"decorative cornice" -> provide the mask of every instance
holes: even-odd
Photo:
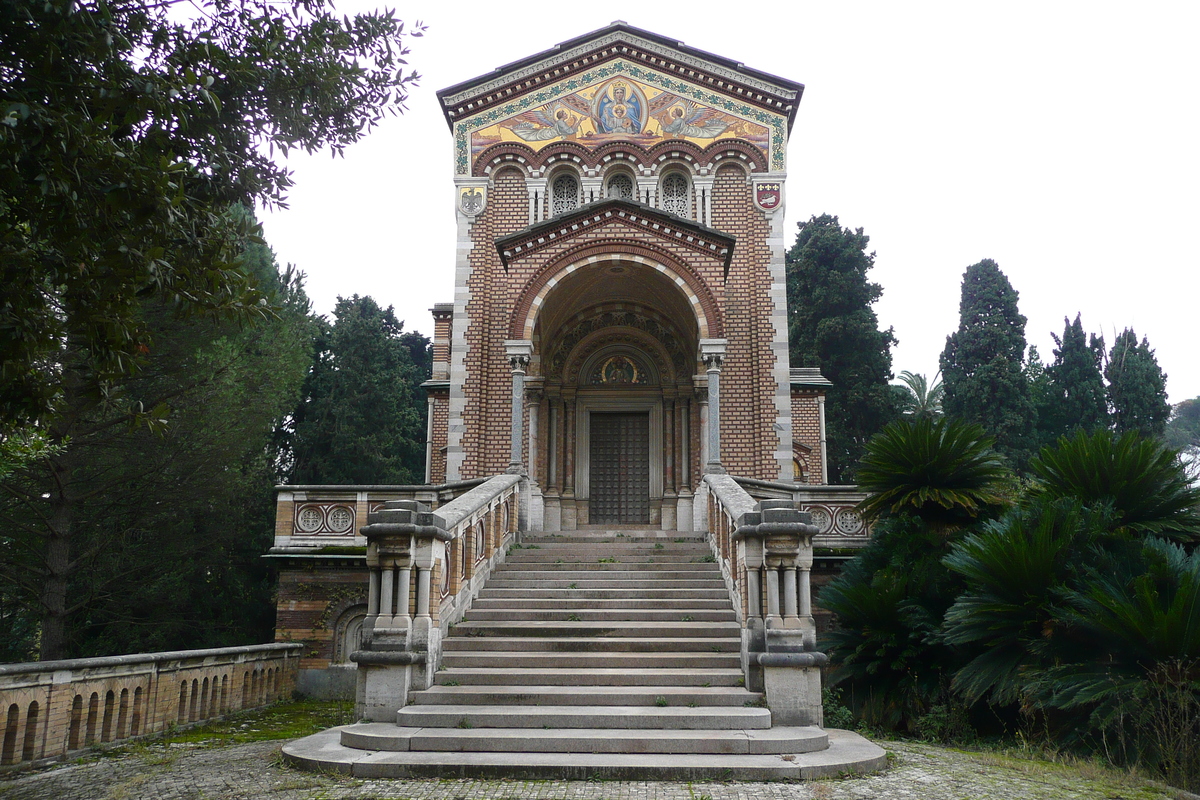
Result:
[[[723,262],[724,271],[728,272],[736,239],[727,234],[640,203],[622,200],[606,199],[589,204],[496,240],[496,246],[506,271],[511,260],[527,256],[537,251],[576,236],[587,229],[615,222],[624,223],[635,229],[640,229],[658,238],[674,241]]]
[[[596,65],[619,58],[630,60],[787,117],[789,131],[805,86],[801,84],[749,68],[739,62],[699,50],[667,37],[617,22],[607,27],[562,43],[544,52],[498,68],[490,76],[483,76],[443,89],[437,93],[448,123],[452,129],[456,121]]]

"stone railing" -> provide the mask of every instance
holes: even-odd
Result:
[[[493,568],[503,561],[508,548],[524,525],[525,512],[522,501],[523,478],[507,473],[490,479],[434,511],[417,500],[389,501],[368,516],[368,524],[360,530],[366,539],[369,576],[368,614],[363,631],[363,648],[350,657],[358,664],[357,715],[379,721],[393,721],[396,710],[406,705],[408,690],[429,688],[440,663],[443,630],[460,620]]]
[[[453,501],[457,497],[484,483],[486,478],[436,485],[280,485],[276,487],[277,503],[274,547],[272,553],[307,552],[318,548],[366,546],[360,531],[367,522],[368,515],[391,500],[414,500],[434,509]]]
[[[787,499],[792,501],[799,509],[812,515],[812,523],[819,529],[813,543],[817,548],[846,549],[861,548],[867,544],[871,531],[870,525],[858,510],[858,505],[868,496],[855,485],[811,485],[771,482],[745,478],[735,478],[738,484],[755,500],[772,499]]]
[[[161,732],[172,726],[186,726],[236,711],[262,706],[292,695],[302,644],[268,644],[251,646],[0,665],[0,708],[7,712],[0,763],[9,765],[61,757],[89,746]]]
[[[747,688],[764,692],[775,725],[822,725],[820,667],[827,663],[826,655],[815,651],[816,631],[811,602],[811,570],[813,562],[813,541],[819,530],[809,513],[800,510],[800,504],[790,499],[755,500],[734,478],[719,474],[706,474],[703,486],[710,542],[734,602],[742,633],[742,666]]]

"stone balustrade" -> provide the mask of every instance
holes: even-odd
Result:
[[[258,707],[292,695],[302,644],[269,644],[263,645],[0,665],[0,708],[6,711],[0,766],[58,758],[91,746],[160,732],[172,726],[187,726],[237,711]]]
[[[429,688],[441,661],[441,639],[447,627],[460,620],[491,571],[502,561],[524,520],[522,492],[527,482],[518,474],[497,475],[436,510],[417,500],[395,500],[370,513],[361,532],[367,542],[366,562],[369,570],[368,612],[363,631],[363,647],[350,657],[358,664],[356,710],[359,717],[391,722],[397,710],[407,704],[408,690]]]
[[[813,563],[813,540],[820,530],[809,513],[800,510],[801,504],[789,499],[755,500],[735,479],[726,475],[706,474],[702,493],[706,495],[707,525],[713,550],[731,593],[742,630],[742,665],[746,688],[764,692],[775,725],[822,725],[820,670],[827,662],[827,656],[816,651],[816,631],[811,604],[811,571]]]

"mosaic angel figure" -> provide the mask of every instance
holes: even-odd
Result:
[[[515,118],[516,122],[511,129],[517,136],[526,141],[546,141],[554,139],[566,139],[575,135],[579,128],[579,118],[569,113],[566,108],[559,106],[550,119],[541,108],[526,112]]]
[[[712,108],[700,105],[668,93],[664,93],[655,99],[652,114],[659,121],[664,135],[676,138],[692,138],[709,139],[714,138],[725,132],[732,123],[728,116]]]

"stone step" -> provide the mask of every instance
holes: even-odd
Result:
[[[472,637],[452,636],[442,641],[444,654],[486,651],[540,653],[571,653],[588,652],[600,657],[617,653],[677,654],[740,652],[740,638],[697,637],[693,638],[568,636],[541,637],[477,636]]]
[[[586,604],[581,608],[574,610],[560,607],[541,609],[507,607],[500,609],[490,609],[473,606],[468,615],[470,622],[495,621],[569,621],[568,616],[582,622],[604,621],[671,621],[676,622],[697,621],[720,622],[735,621],[735,615],[732,610],[687,608],[671,609],[596,609],[590,604]]]
[[[586,598],[564,597],[529,598],[492,598],[481,596],[475,599],[468,614],[470,619],[476,610],[497,609],[561,609],[565,610],[584,609],[625,610],[632,612],[641,610],[666,609],[674,610],[715,609],[730,609],[730,602],[726,592],[724,597],[710,598],[647,599],[637,598]]]
[[[825,731],[816,727],[781,727],[762,730],[624,730],[602,729],[536,730],[520,728],[506,729],[460,729],[402,728],[386,723],[362,723],[341,729],[340,743],[348,747],[384,751],[396,751],[593,753],[762,754],[791,754],[813,752],[827,747],[829,738]]]
[[[494,588],[488,583],[481,589],[480,598],[503,598],[519,600],[549,598],[601,600],[606,599],[676,600],[709,599],[720,599],[729,604],[729,594],[725,587],[696,589],[642,588],[613,589],[569,587],[552,589],[540,588]]]
[[[697,621],[673,622],[621,620],[615,621],[571,621],[507,620],[499,621],[471,620],[455,624],[449,638],[477,637],[566,638],[592,637],[615,638],[659,638],[685,641],[689,639],[724,638],[740,638],[740,628],[735,621],[713,622]]]
[[[760,705],[762,696],[739,687],[620,686],[600,686],[596,687],[543,685],[511,686],[458,686],[436,685],[430,689],[412,692],[410,702],[416,705],[512,705],[535,706],[625,706],[670,707],[743,707]]]
[[[333,771],[359,778],[551,778],[569,780],[671,780],[682,781],[713,780],[764,781],[809,780],[876,771],[886,767],[887,752],[852,732],[828,730],[829,748],[794,754],[750,754],[612,753],[408,751],[396,752],[350,748],[340,742],[343,729],[335,728],[283,745],[283,757],[288,763],[304,769]],[[635,741],[636,731],[611,729],[613,741]],[[747,748],[758,731],[743,731],[740,738],[747,739]]]
[[[443,654],[443,666],[449,668],[534,668],[555,669],[594,668],[631,669],[740,669],[740,652],[593,652],[501,651],[479,650],[446,650]]]
[[[749,707],[698,707],[618,706],[444,705],[408,705],[397,712],[397,726],[404,727],[470,728],[535,728],[566,729],[593,728],[597,729],[726,730],[770,728],[770,712],[767,708]]]
[[[711,564],[680,562],[671,562],[633,563],[629,562],[603,563],[564,560],[560,563],[535,561],[521,562],[509,562],[493,571],[493,577],[509,577],[531,573],[547,577],[554,577],[557,573],[570,572],[585,573],[600,576],[607,576],[613,573],[631,573],[658,578],[688,578],[710,574],[720,575],[718,568]]]
[[[643,589],[663,590],[716,589],[725,591],[724,581],[719,577],[665,578],[647,577],[646,573],[628,572],[597,578],[595,573],[583,572],[576,577],[557,575],[537,579],[517,578],[501,575],[494,577],[487,582],[487,589],[611,589],[638,590]]]
[[[743,677],[740,669],[690,668],[686,669],[666,668],[619,669],[597,668],[581,668],[567,669],[479,667],[475,668],[444,668],[436,674],[435,679],[439,685],[488,686],[561,686],[584,687],[611,686],[717,686],[734,687],[743,685]]]

